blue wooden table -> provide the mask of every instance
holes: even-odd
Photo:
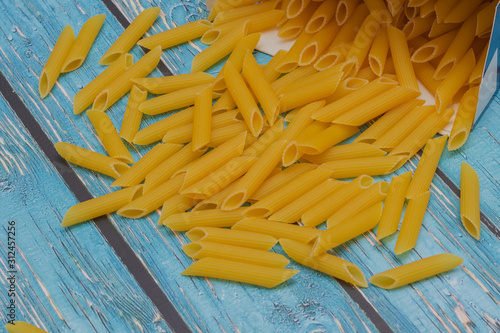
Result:
[[[145,0],[0,0],[0,228],[0,275],[2,282],[0,321],[6,323],[9,303],[14,296],[16,319],[32,323],[50,332],[326,332],[500,332],[500,188],[499,179],[500,93],[496,96],[464,147],[456,152],[444,152],[432,185],[432,195],[416,249],[402,256],[394,256],[395,236],[378,243],[372,233],[348,243],[336,253],[355,263],[369,276],[395,266],[438,253],[450,252],[464,257],[464,265],[443,275],[391,291],[375,288],[359,289],[293,263],[289,266],[302,270],[299,274],[279,287],[271,290],[229,282],[186,277],[179,275],[192,261],[183,254],[181,247],[187,240],[185,236],[156,225],[158,213],[138,220],[130,220],[114,215],[70,228],[60,228],[60,222],[66,210],[77,202],[108,193],[112,179],[66,164],[55,152],[53,144],[62,140],[104,153],[87,117],[72,115],[72,101],[74,94],[105,68],[97,64],[100,57],[140,11],[151,6],[162,6],[162,12],[148,35],[207,16],[203,1]],[[62,76],[48,97],[42,101],[38,95],[38,76],[62,28],[71,23],[76,33],[89,17],[104,13],[108,17],[84,65],[76,71]],[[480,242],[476,241],[463,230],[459,217],[459,197],[460,163],[465,160],[477,170],[481,184],[481,217],[483,224]],[[189,72],[192,58],[205,46],[195,41],[164,51],[161,63],[154,76]],[[123,98],[108,111],[116,127],[120,125],[127,101]],[[15,226],[15,264],[9,260],[8,226]],[[129,146],[136,160],[151,147]],[[419,155],[399,170],[398,175],[417,166]],[[136,46],[132,52],[137,60],[144,52]],[[143,126],[156,121],[159,117],[147,117]],[[260,53],[258,60],[264,63],[269,57]],[[9,295],[8,288],[15,288],[15,296]],[[8,280],[14,274],[15,284]]]

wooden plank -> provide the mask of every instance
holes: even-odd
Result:
[[[4,99],[0,95],[0,122],[2,126],[0,137],[0,201],[2,205],[1,225],[3,230],[7,229],[8,221],[15,221],[16,263],[16,320],[24,320],[51,332],[70,331],[151,331],[160,327],[166,331],[170,331],[164,320],[158,316],[158,311],[95,227],[89,223],[77,229],[64,229],[58,226],[65,212],[68,201],[74,201],[74,196],[21,123]],[[6,281],[9,269],[7,265],[7,232],[0,239],[0,264],[2,281]],[[0,302],[5,305],[10,301],[5,291],[0,296]],[[3,310],[0,316],[3,323],[8,321]]]

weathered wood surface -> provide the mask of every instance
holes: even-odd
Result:
[[[269,290],[227,282],[183,277],[178,274],[191,262],[179,248],[186,240],[184,236],[156,226],[157,213],[149,217],[134,221],[113,216],[112,220],[191,328],[200,331],[284,332],[321,330],[330,331],[377,331],[376,327],[365,312],[366,304],[360,306],[335,280],[294,264],[301,272],[289,282],[274,290]],[[459,200],[455,192],[440,177],[435,177],[432,188],[433,193],[417,247],[408,254],[396,257],[393,253],[395,236],[378,245],[373,235],[356,239],[336,253],[359,265],[368,276],[399,264],[442,252],[450,252],[464,257],[465,263],[453,272],[397,290],[386,291],[373,287],[359,291],[395,331],[468,331],[483,332],[500,330],[500,256],[499,235],[483,226],[481,241],[477,242],[465,233],[459,221]],[[86,116],[73,116],[71,101],[75,93],[102,70],[97,61],[123,28],[103,3],[95,0],[76,3],[68,0],[38,2],[1,0],[0,6],[4,19],[0,23],[0,69],[41,126],[52,142],[67,141],[103,152]],[[498,96],[479,123],[465,147],[454,153],[446,152],[438,167],[458,187],[460,162],[465,159],[478,170],[482,188],[482,212],[499,229],[499,195],[498,172],[500,108]],[[85,64],[78,71],[62,76],[50,95],[43,101],[38,96],[38,76],[62,28],[70,23],[77,32],[87,17],[101,13],[107,14],[105,25]],[[153,33],[205,16],[204,5],[198,1],[113,1],[129,22],[144,8],[161,5],[163,13],[149,33]],[[192,58],[204,46],[197,41],[167,50],[162,59],[174,74],[188,72]],[[74,167],[77,173],[94,196],[110,192],[111,179]],[[70,249],[87,256],[93,254],[95,244],[84,237],[76,237]],[[53,325],[44,311],[35,307],[30,309],[51,332],[66,331],[62,326]],[[125,97],[108,112],[116,126],[120,125],[126,102]],[[127,321],[116,315],[108,324],[109,331],[119,331]],[[37,180],[31,186],[49,191],[40,170],[32,171]],[[88,234],[95,227],[91,222],[71,229],[72,233]],[[67,201],[58,202],[59,215],[77,201],[69,193]],[[130,147],[136,159],[150,147]],[[16,199],[13,195],[7,213],[17,213]],[[64,319],[77,327],[82,319],[76,315]],[[417,159],[413,159],[401,172],[416,166]],[[148,322],[140,322],[146,331],[152,331]],[[132,299],[127,291],[116,298]],[[63,293],[60,298],[53,298],[55,303],[65,301]],[[32,205],[41,209],[44,205],[35,200]],[[143,52],[134,47],[136,60]],[[30,225],[44,226],[34,218]],[[89,281],[80,281],[83,288],[89,287]],[[32,278],[27,278],[30,284],[37,285]],[[148,117],[146,124],[158,118]],[[132,311],[122,307],[121,312]],[[153,76],[162,75],[158,70]]]

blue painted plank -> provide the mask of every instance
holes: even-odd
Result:
[[[2,128],[0,135],[0,201],[2,205],[0,248],[0,263],[3,287],[7,286],[7,233],[8,221],[15,221],[16,263],[16,319],[27,321],[50,332],[133,331],[162,329],[169,332],[168,326],[158,314],[157,310],[99,232],[90,223],[77,229],[63,229],[58,226],[68,203],[74,201],[73,195],[12,110],[0,95],[0,121]],[[10,300],[5,291],[0,296],[1,304],[6,305]],[[7,322],[6,313],[2,309],[0,316],[1,323]]]

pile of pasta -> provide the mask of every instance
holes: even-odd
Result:
[[[114,178],[112,185],[123,189],[74,205],[65,215],[61,226],[69,226],[117,211],[120,216],[136,219],[161,208],[159,223],[175,231],[184,231],[192,242],[183,246],[184,253],[197,260],[184,271],[183,275],[215,277],[273,288],[299,272],[285,267],[290,261],[283,255],[269,251],[278,241],[287,256],[296,262],[361,287],[369,285],[360,267],[327,252],[377,227],[377,240],[395,234],[406,206],[395,249],[398,255],[414,248],[430,197],[430,184],[447,141],[449,151],[463,146],[472,127],[495,7],[498,2],[462,0],[326,0],[322,1],[272,0],[218,0],[207,19],[199,20],[141,39],[159,14],[159,7],[144,10],[105,53],[99,63],[110,66],[74,96],[74,114],[86,112],[108,155],[102,154],[61,141],[54,146],[67,161]],[[64,29],[40,77],[40,94],[45,97],[60,73],[81,65],[101,25],[86,23],[77,38]],[[462,258],[446,252],[373,275],[369,282],[381,288],[395,288],[452,269],[462,263]],[[163,49],[198,38],[210,45],[193,58],[191,74],[145,78],[157,66]],[[465,229],[476,239],[480,237],[479,180],[472,166],[462,163],[461,219]],[[290,50],[277,52],[267,64],[258,64],[253,53],[263,30],[279,27],[278,37],[295,40]],[[105,111],[130,91],[121,129],[117,131]],[[372,176],[392,174],[425,146],[416,171],[393,176],[390,182],[374,180]],[[134,145],[156,144],[135,163],[123,140]],[[140,130],[142,114],[155,115],[182,109]],[[450,137],[436,135],[456,113],[449,105],[459,103]],[[136,44],[150,50],[135,63],[128,51]],[[422,85],[435,96],[435,105],[426,105],[420,97]],[[224,65],[216,77],[203,72],[222,61]],[[342,143],[359,133],[366,123],[368,127],[350,143]]]

